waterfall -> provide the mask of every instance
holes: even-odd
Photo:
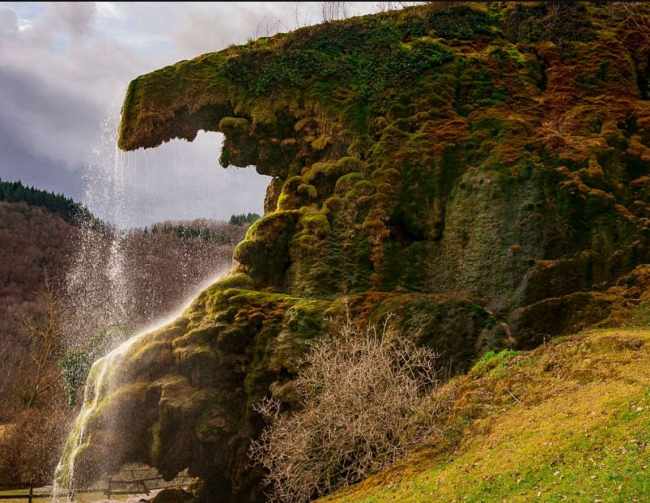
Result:
[[[68,307],[65,330],[67,338],[66,343],[69,348],[82,346],[89,333],[101,328],[120,326],[127,320],[130,299],[127,277],[125,270],[124,246],[125,230],[130,224],[125,195],[127,156],[118,150],[116,144],[116,130],[119,116],[108,116],[103,124],[101,137],[83,171],[85,190],[82,203],[103,220],[111,223],[111,228],[100,230],[91,222],[83,222],[80,227],[77,252],[73,258],[72,265],[66,276],[66,284]]]
[[[53,500],[66,499],[74,492],[75,471],[82,475],[75,461],[89,442],[88,424],[99,412],[104,398],[110,395],[124,358],[132,347],[153,331],[163,327],[182,314],[199,292],[218,279],[231,266],[221,261],[210,266],[210,274],[220,271],[190,291],[189,302],[161,321],[142,327],[163,312],[157,304],[145,309],[135,293],[144,278],[133,271],[133,248],[129,233],[136,224],[142,225],[142,215],[147,209],[142,200],[128,196],[135,193],[134,186],[140,189],[148,187],[147,177],[151,177],[158,162],[163,158],[171,160],[172,179],[183,175],[187,162],[183,142],[166,144],[156,151],[121,152],[117,146],[118,113],[104,120],[101,137],[84,169],[85,192],[82,203],[107,226],[88,221],[80,226],[77,251],[67,274],[64,325],[65,345],[74,365],[81,361],[82,372],[75,366],[71,372],[70,396],[74,397],[87,372],[81,409],[70,430],[55,475]],[[219,136],[203,136],[203,149],[207,152],[222,140]],[[212,180],[218,187],[218,183],[236,183],[231,172],[223,172],[222,179]],[[199,276],[178,288],[178,295],[184,297]],[[177,266],[182,272],[190,261],[187,255],[178,258]],[[200,197],[209,195],[208,188],[201,187]],[[255,175],[258,185],[267,181]],[[97,474],[107,467],[96,466]],[[245,175],[246,170],[236,170]]]
[[[113,114],[107,116],[103,123],[100,139],[84,168],[82,176],[86,188],[81,202],[95,214],[112,224],[109,229],[98,229],[94,222],[81,222],[80,227],[77,252],[72,259],[72,265],[66,275],[67,307],[68,312],[64,320],[65,342],[69,350],[80,350],[84,348],[88,336],[100,328],[120,326],[127,320],[129,296],[124,253],[124,230],[130,223],[125,207],[126,156],[118,150],[116,134],[119,115]],[[94,363],[88,375],[81,411],[69,435],[78,437],[80,442],[73,446],[75,451],[80,448],[89,417],[97,407],[102,394],[106,389],[111,363],[129,347],[126,343]],[[64,468],[60,462],[55,474],[53,501],[58,501],[61,490],[56,480]],[[134,337],[127,342],[131,344],[136,341]],[[66,449],[72,444],[67,440]],[[66,485],[66,492],[73,488]],[[70,474],[74,474],[72,465]]]
[[[84,400],[80,411],[71,429],[65,444],[62,456],[55,471],[53,486],[53,502],[59,502],[63,496],[66,501],[73,501],[76,461],[78,455],[86,445],[87,439],[87,427],[94,414],[98,412],[102,400],[110,394],[114,387],[113,378],[116,370],[119,370],[122,358],[128,354],[129,349],[146,337],[176,320],[193,304],[201,292],[227,274],[227,268],[201,283],[182,305],[179,309],[152,324],[128,339],[104,356],[93,363],[84,390]],[[96,473],[102,473],[102,466],[97,466]]]
[[[66,277],[67,305],[65,321],[66,346],[69,350],[83,352],[91,348],[90,357],[105,355],[95,361],[88,372],[80,411],[69,433],[54,477],[52,501],[69,500],[73,497],[77,456],[82,452],[88,442],[88,424],[100,410],[102,399],[110,394],[114,384],[114,377],[129,349],[151,333],[178,318],[191,304],[200,292],[224,274],[223,269],[197,286],[184,303],[170,315],[152,323],[128,337],[128,328],[132,323],[134,300],[127,267],[126,253],[128,229],[134,225],[133,202],[127,199],[129,173],[149,159],[142,153],[126,153],[118,150],[116,134],[119,116],[113,114],[104,120],[101,138],[84,170],[85,194],[81,202],[110,226],[100,228],[93,222],[86,222],[81,225],[78,248]],[[105,336],[99,350],[92,348],[95,341],[91,338],[101,330]],[[105,467],[92,467],[99,474]],[[108,352],[102,351],[101,347],[114,348]],[[174,147],[170,153],[178,154]],[[180,159],[174,158],[175,163],[180,163]]]

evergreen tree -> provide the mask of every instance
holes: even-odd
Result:
[[[90,212],[87,208],[62,194],[57,194],[47,191],[41,190],[25,185],[19,181],[10,182],[0,179],[0,201],[13,202],[24,202],[30,205],[35,206],[42,207],[61,216],[65,220],[73,224],[82,223],[92,223],[98,225],[102,225]]]

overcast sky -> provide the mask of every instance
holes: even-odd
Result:
[[[142,225],[167,219],[209,218],[226,219],[233,213],[261,210],[267,180],[252,169],[222,169],[217,163],[221,138],[215,133],[201,133],[193,143],[176,140],[155,149],[118,155],[115,148],[115,130],[125,89],[132,78],[171,63],[246,41],[252,37],[266,35],[319,21],[322,11],[321,2],[163,3],[36,3],[0,2],[0,179],[19,180],[36,187],[63,193],[87,204],[97,215],[123,225]],[[347,3],[347,14],[353,15],[377,11],[382,2]]]

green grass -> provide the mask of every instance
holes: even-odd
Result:
[[[475,375],[483,375],[489,372],[496,374],[505,371],[508,362],[520,352],[508,349],[500,351],[489,351],[482,356],[474,365],[471,370],[471,373]]]
[[[581,334],[527,353],[502,352],[485,355],[468,375],[459,377],[453,385],[457,407],[465,423],[459,442],[446,449],[424,448],[400,464],[332,497],[326,501],[365,503],[402,502],[406,503],[443,502],[634,502],[650,501],[650,370],[650,330],[610,329]],[[480,406],[484,410],[470,418],[468,412]]]

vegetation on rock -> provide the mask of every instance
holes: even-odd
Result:
[[[127,461],[148,462],[169,477],[186,467],[205,481],[204,495],[227,494],[225,501],[260,498],[260,472],[250,470],[244,453],[263,425],[251,404],[293,380],[308,342],[326,332],[326,318],[349,304],[353,318],[363,325],[395,312],[400,330],[423,326],[419,343],[434,348],[457,371],[467,370],[486,351],[531,349],[558,335],[571,333],[598,323],[613,323],[641,295],[618,281],[639,281],[637,266],[649,259],[650,105],[648,101],[650,10],[646,5],[550,2],[463,4],[441,9],[434,4],[304,28],[172,65],[133,80],[125,97],[119,143],[122,148],[153,147],[174,137],[193,139],[200,128],[225,133],[222,165],[250,166],[273,177],[265,202],[265,215],[251,226],[236,250],[234,273],[204,292],[178,321],[130,346],[117,365],[115,387],[105,391],[100,412],[91,419],[75,476],[84,477],[106,449],[115,454],[110,470]],[[481,363],[497,376],[520,357],[500,352]],[[115,440],[105,418],[129,419],[128,436]]]

